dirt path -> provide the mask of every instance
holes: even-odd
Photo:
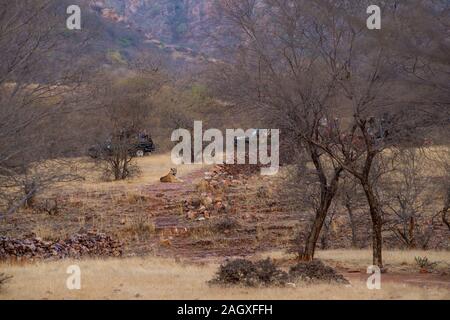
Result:
[[[393,284],[401,286],[402,285],[412,285],[419,286],[424,288],[431,287],[436,287],[445,289],[450,290],[450,275],[444,275],[428,273],[423,274],[418,272],[416,273],[386,273],[381,275],[382,284]],[[366,281],[369,275],[362,273],[348,273],[342,273],[350,282],[361,281]]]

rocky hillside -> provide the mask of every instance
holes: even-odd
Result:
[[[143,34],[147,40],[155,40],[167,44],[187,46],[195,50],[203,49],[209,22],[213,15],[214,1],[208,0],[97,0],[90,6],[106,19],[124,24],[129,28],[133,29]]]

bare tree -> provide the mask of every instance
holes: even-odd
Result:
[[[382,235],[383,217],[382,206],[376,186],[385,168],[377,166],[383,163],[384,150],[398,141],[403,136],[409,120],[402,110],[413,100],[411,94],[408,100],[403,98],[403,92],[411,89],[402,78],[398,61],[402,59],[399,49],[394,43],[401,42],[401,38],[387,22],[386,32],[374,33],[367,29],[365,18],[360,14],[366,11],[368,3],[359,1],[339,2],[323,0],[310,3],[303,1],[242,1],[224,0],[220,11],[226,20],[228,40],[234,33],[234,69],[227,73],[227,67],[222,67],[226,79],[236,82],[236,95],[246,96],[246,105],[255,106],[264,115],[269,115],[290,138],[290,146],[298,146],[307,151],[316,169],[321,186],[322,202],[319,206],[316,222],[313,226],[303,257],[307,259],[312,258],[317,233],[321,229],[330,204],[336,192],[340,174],[345,171],[356,179],[361,186],[367,201],[372,224],[373,263],[382,267]],[[334,168],[330,174],[326,167]],[[343,119],[335,119],[339,113]]]
[[[409,112],[414,111],[418,114],[416,125],[424,127],[429,131],[434,127],[440,128],[435,136],[437,144],[449,142],[450,98],[450,87],[448,79],[450,72],[449,44],[447,40],[449,36],[449,23],[448,19],[449,3],[445,1],[418,1],[401,3],[396,14],[396,19],[402,27],[397,29],[403,40],[395,43],[403,53],[404,58],[401,62],[406,79],[420,94],[413,102],[414,109]],[[450,187],[448,182],[444,182],[441,187],[444,192],[444,205],[441,213],[442,221],[450,230],[450,225],[447,217],[450,201]],[[438,161],[445,172],[449,172],[449,159],[445,155]],[[410,19],[407,14],[400,14],[403,12],[414,12],[414,19]],[[444,174],[444,180],[448,181],[448,174]]]
[[[65,26],[63,17],[54,13],[65,12],[64,1],[46,0],[33,1],[25,0],[16,2],[0,1],[0,54],[2,58],[0,62],[0,187],[2,198],[10,200],[1,204],[6,213],[12,213],[23,204],[31,204],[32,199],[37,192],[51,183],[74,179],[73,175],[67,176],[56,169],[61,167],[62,162],[54,166],[54,170],[47,170],[43,162],[56,156],[58,152],[53,152],[50,141],[51,131],[64,130],[63,124],[59,121],[52,122],[50,131],[48,121],[51,117],[55,118],[69,113],[80,96],[76,93],[80,86],[83,72],[83,68],[76,69],[73,57],[79,51],[65,52],[60,48],[67,45],[63,35]],[[79,49],[83,48],[83,37],[81,34],[78,40]],[[57,61],[52,69],[49,60]]]
[[[351,241],[352,247],[356,248],[360,246],[360,242],[358,238],[358,215],[357,210],[363,206],[358,183],[352,176],[344,175],[341,185],[339,193],[340,202],[347,212],[350,224],[351,234]]]
[[[434,212],[431,206],[435,200],[434,194],[437,192],[433,186],[433,178],[426,174],[427,165],[424,161],[426,158],[424,154],[427,151],[414,148],[401,148],[397,153],[395,161],[398,163],[393,173],[397,179],[390,178],[389,184],[394,185],[390,188],[386,182],[383,188],[386,194],[385,199],[385,205],[393,216],[388,223],[391,230],[400,241],[409,248],[414,248],[419,245],[422,248],[426,248],[434,233],[434,228],[435,218],[440,214]]]
[[[112,176],[114,180],[120,180],[128,178],[136,168],[132,163],[133,158],[137,156],[139,151],[133,148],[139,141],[140,136],[149,136],[149,119],[154,113],[152,97],[160,90],[166,79],[159,67],[150,69],[138,69],[130,74],[118,79],[104,74],[97,82],[95,95],[98,99],[100,115],[99,123],[102,128],[102,133],[98,138],[95,157],[98,163],[103,169],[106,176]]]
[[[305,244],[300,246],[299,258],[312,261],[320,233],[333,199],[337,191],[338,184],[343,168],[318,146],[333,143],[332,137],[339,131],[332,116],[336,86],[336,79],[339,75],[340,70],[326,68],[328,61],[313,58],[320,50],[317,41],[321,36],[314,31],[320,22],[307,18],[314,6],[302,1],[297,2],[291,1],[223,1],[220,11],[227,20],[231,29],[227,30],[227,34],[235,34],[240,46],[236,52],[235,69],[223,71],[237,84],[241,99],[245,95],[244,101],[247,107],[252,106],[263,115],[271,117],[270,123],[281,128],[283,136],[291,149],[305,152],[314,166],[315,178],[319,186],[314,219],[308,234]],[[298,166],[302,167],[303,163],[297,162]],[[308,33],[312,38],[305,37]]]

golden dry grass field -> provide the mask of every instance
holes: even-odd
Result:
[[[76,158],[71,160],[75,165],[78,174],[83,177],[83,181],[66,182],[54,185],[49,191],[50,192],[57,190],[61,192],[70,192],[82,190],[87,192],[96,191],[107,191],[113,189],[117,189],[134,191],[145,185],[159,183],[159,178],[168,173],[171,167],[176,167],[172,164],[170,152],[162,154],[153,154],[150,156],[135,158],[135,162],[140,171],[139,174],[126,180],[118,181],[105,181],[102,177],[102,173],[92,161],[88,161],[84,158]],[[200,169],[203,165],[194,164],[189,165],[184,165],[176,166],[178,172],[178,176],[182,177],[192,172]]]
[[[255,288],[210,286],[207,281],[211,279],[217,269],[218,261],[205,261],[197,264],[170,259],[147,257],[143,258],[68,260],[22,264],[0,264],[0,271],[13,276],[0,292],[0,299],[208,299],[218,300],[237,299],[389,299],[441,299],[450,300],[450,283],[443,281],[434,281],[427,277],[427,282],[422,284],[419,272],[408,277],[397,277],[382,282],[380,290],[368,290],[365,281],[367,275],[362,274],[357,277],[348,277],[351,285],[307,284],[297,283],[295,287],[283,287]],[[439,260],[445,266],[450,266],[450,253],[433,251],[386,251],[386,262],[394,269],[405,267],[414,268],[414,256],[426,256],[435,261]],[[336,264],[364,268],[370,263],[370,250],[332,250],[319,252],[317,256],[330,264]],[[66,286],[67,275],[66,271],[69,266],[75,264],[81,267],[81,290],[68,290]],[[278,258],[287,257],[282,252],[272,252],[260,255]]]

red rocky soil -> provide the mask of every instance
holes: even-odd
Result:
[[[134,195],[119,189],[106,192],[95,192],[61,195],[55,195],[58,205],[58,212],[52,215],[47,212],[27,212],[8,217],[6,222],[0,226],[0,235],[8,236],[14,239],[31,239],[36,237],[36,229],[44,227],[50,235],[45,241],[61,242],[78,233],[84,234],[88,231],[96,233],[104,233],[115,239],[120,239],[124,256],[151,254],[199,259],[213,257],[243,256],[272,249],[285,249],[291,247],[298,230],[305,230],[311,216],[300,208],[291,207],[291,202],[279,194],[274,178],[256,174],[258,167],[241,165],[231,166],[225,165],[196,171],[182,178],[184,183],[143,185]],[[329,248],[338,248],[349,247],[351,238],[345,214],[337,217],[328,240]],[[365,231],[370,224],[366,221],[360,221],[362,234],[371,234]],[[389,248],[389,238],[385,245]]]

